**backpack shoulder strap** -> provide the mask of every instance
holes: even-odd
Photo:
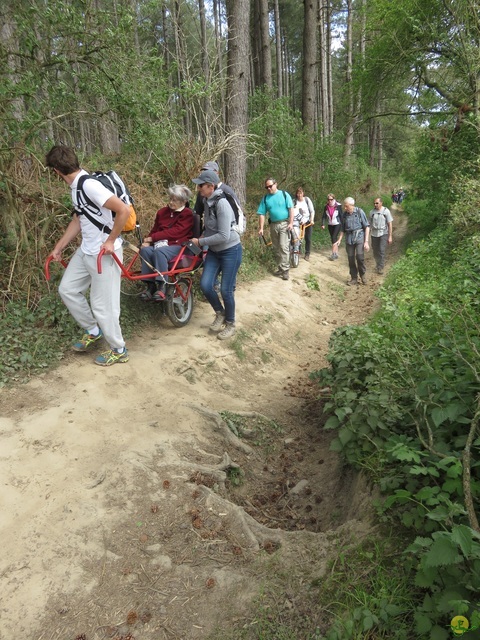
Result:
[[[94,217],[91,214],[95,212],[99,212],[99,208],[88,197],[84,190],[83,185],[87,179],[91,179],[96,180],[95,176],[88,174],[79,177],[77,184],[77,192],[80,192],[85,202],[78,202],[78,194],[77,197],[77,206],[80,211],[81,209],[81,214],[85,215],[88,220],[101,231],[105,233],[110,234],[112,230],[108,225],[104,224],[99,220]]]
[[[228,201],[228,199],[223,191],[221,191],[221,193],[216,196],[212,203],[212,206],[209,206],[209,210],[216,216],[216,208],[219,201],[220,200],[224,198]]]
[[[102,224],[99,220],[96,219],[92,216],[85,210],[83,210],[81,215],[85,215],[85,217],[101,231],[104,233],[109,234],[111,233],[112,229],[107,225]]]
[[[87,179],[91,179],[96,180],[95,176],[89,174],[80,176],[77,182],[77,192],[81,193],[86,202],[78,204],[83,208],[87,205],[98,211],[99,209],[95,203],[89,198],[85,192],[84,188],[84,184]]]

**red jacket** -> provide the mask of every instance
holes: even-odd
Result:
[[[155,242],[162,240],[168,240],[169,245],[181,244],[191,238],[193,234],[194,219],[192,210],[186,207],[180,212],[175,212],[167,206],[157,211],[154,225],[148,235]]]

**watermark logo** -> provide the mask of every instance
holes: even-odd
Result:
[[[473,631],[480,627],[477,625],[470,626],[469,620],[465,616],[457,615],[451,621],[450,627],[455,637],[462,637],[465,633]]]

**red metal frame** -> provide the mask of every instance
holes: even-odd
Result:
[[[183,246],[180,252],[171,263],[169,270],[161,273],[167,283],[175,286],[176,294],[186,300],[190,292],[192,285],[192,276],[203,263],[203,254],[195,255],[185,255],[186,247]],[[141,274],[140,270],[133,270],[134,265],[140,258],[139,253],[135,252],[134,256],[131,259],[125,266],[115,253],[111,255],[119,267],[123,278],[133,281],[154,279],[159,275],[155,272],[148,274]],[[178,277],[183,275],[189,277],[189,287],[185,296],[182,291],[178,286]],[[44,268],[46,280],[50,281],[50,265],[53,258],[51,255],[47,257]],[[102,272],[102,258],[105,254],[105,250],[101,250],[97,258],[97,270],[100,275]],[[182,267],[178,265],[185,256],[190,262],[189,266]],[[62,266],[66,268],[69,264],[61,259]]]

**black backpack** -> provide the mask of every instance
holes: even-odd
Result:
[[[98,216],[100,211],[96,204],[91,201],[86,194],[83,188],[85,180],[90,179],[96,179],[110,191],[130,207],[130,214],[122,231],[132,231],[136,225],[136,213],[133,204],[133,199],[129,190],[121,178],[114,170],[106,172],[97,171],[87,175],[80,176],[77,183],[77,207],[79,215],[83,214],[98,228],[105,233],[111,233],[111,228],[104,224],[94,216]],[[112,212],[114,218],[116,213]]]

